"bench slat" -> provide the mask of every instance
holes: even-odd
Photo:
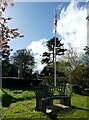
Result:
[[[53,95],[55,96],[46,97],[42,98],[42,101],[45,101],[51,99],[56,99],[65,98],[69,98],[70,96],[65,95],[67,96],[63,96]]]

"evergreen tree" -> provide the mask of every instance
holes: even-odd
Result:
[[[44,52],[42,56],[43,56],[42,63],[42,64],[46,63],[47,64],[54,63],[54,58],[55,50],[54,52],[55,44],[55,37],[54,37],[48,41],[47,44],[48,52]],[[61,43],[61,39],[60,41],[57,37],[56,40],[56,54],[57,56],[62,55],[63,55],[66,50],[66,48],[65,50],[63,45],[65,45]]]

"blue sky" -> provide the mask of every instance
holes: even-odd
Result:
[[[13,49],[16,50],[20,48],[26,48],[32,41],[42,39],[44,38],[49,39],[53,37],[54,36],[53,32],[54,24],[53,25],[54,19],[54,9],[61,4],[57,2],[57,3],[48,2],[46,3],[41,3],[37,2],[33,3],[29,2],[19,2],[14,4],[16,5],[12,8],[13,7],[8,7],[7,12],[6,10],[6,15],[9,16],[11,16],[13,19],[8,23],[10,23],[10,27],[18,27],[20,32],[20,33],[24,35],[24,38],[14,39],[10,41],[10,44]],[[68,3],[63,3],[63,7],[64,6],[68,5]],[[58,16],[60,13],[60,11],[58,11]]]
[[[66,48],[68,49],[69,45],[69,44],[79,53],[81,52],[87,43],[87,23],[86,19],[87,13],[86,3],[78,3],[78,1],[75,2],[74,0],[71,2],[16,2],[14,7],[8,7],[6,10],[5,15],[13,18],[9,23],[9,26],[12,28],[16,27],[19,28],[20,33],[24,35],[24,37],[22,38],[13,39],[10,41],[10,45],[12,49],[13,47],[13,51],[12,53],[19,49],[28,48],[28,49],[32,49],[33,54],[35,55],[35,59],[37,63],[38,68],[40,71],[44,67],[41,63],[42,56],[41,58],[41,56],[44,51],[47,50],[46,45],[45,45],[48,40],[53,37],[54,37],[53,31],[54,29],[54,10],[56,7],[57,11],[58,18],[57,25],[57,35],[60,39],[60,37],[64,40],[62,40]],[[60,7],[61,9],[58,8]]]

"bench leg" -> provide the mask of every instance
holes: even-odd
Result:
[[[42,112],[46,113],[46,101],[42,101],[42,110],[41,108]]]
[[[67,106],[71,106],[71,97],[69,97],[65,99],[65,105]]]
[[[60,104],[66,105],[67,106],[71,106],[71,97],[66,98],[65,96],[65,98],[61,98],[60,100]]]
[[[36,111],[41,111],[41,106],[42,100],[37,98],[36,101]]]

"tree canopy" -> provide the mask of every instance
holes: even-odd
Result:
[[[48,51],[49,52],[44,52],[42,56],[43,56],[42,63],[42,64],[46,63],[47,64],[53,63],[54,62],[54,58],[55,50],[54,52],[55,44],[55,38],[56,40],[56,55],[58,56],[63,55],[66,50],[66,48],[65,50],[63,45],[65,45],[61,43],[61,39],[60,41],[56,36],[56,38],[54,37],[48,41],[47,42],[46,47],[47,45]]]
[[[35,65],[35,61],[34,58],[31,53],[31,50],[21,49],[19,50],[17,50],[13,55],[12,57],[11,55],[11,58],[15,66],[17,66],[19,74],[19,77],[24,77],[25,78],[29,75],[27,74],[32,74],[33,69]]]

